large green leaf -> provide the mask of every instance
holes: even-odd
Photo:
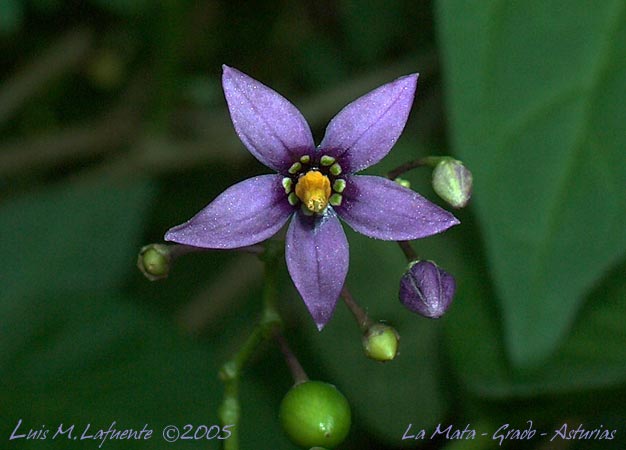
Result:
[[[454,148],[475,173],[474,205],[484,232],[489,264],[501,304],[507,352],[515,365],[528,366],[543,360],[563,342],[587,292],[609,267],[616,263],[626,248],[626,194],[626,132],[626,57],[626,3],[619,0],[596,3],[592,7],[584,0],[567,2],[519,1],[493,1],[477,2],[439,1],[438,15]]]
[[[626,320],[626,276],[626,264],[622,263],[597,285],[588,296],[570,334],[558,351],[539,368],[510,370],[505,359],[505,348],[500,335],[501,325],[492,301],[493,295],[482,281],[483,264],[467,261],[463,268],[458,268],[453,272],[458,275],[459,285],[454,306],[446,317],[446,339],[453,366],[465,389],[474,396],[486,399],[497,400],[579,392],[583,390],[616,388],[626,383],[626,337],[623,332],[623,324]]]

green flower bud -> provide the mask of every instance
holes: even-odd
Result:
[[[168,276],[170,269],[172,260],[169,246],[162,244],[150,244],[141,249],[138,256],[137,265],[140,271],[151,281],[165,278]]]
[[[400,336],[393,327],[381,323],[377,323],[369,327],[362,340],[364,352],[368,358],[382,362],[387,362],[393,360],[397,355]]]
[[[435,191],[442,199],[455,208],[463,208],[468,202],[472,193],[472,173],[464,166],[462,162],[445,156],[435,167],[432,176],[432,184]]]
[[[288,437],[294,444],[308,448],[313,447],[334,448],[344,440],[350,430],[351,422],[351,411],[347,400],[333,385],[318,381],[308,381],[292,386],[281,402],[279,416],[283,428]]]

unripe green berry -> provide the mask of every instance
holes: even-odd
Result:
[[[292,386],[281,402],[279,415],[282,426],[286,434],[294,444],[307,448],[323,446],[328,449],[334,448],[344,440],[350,430],[351,420],[350,407],[347,400],[333,385],[318,381],[308,381]]]

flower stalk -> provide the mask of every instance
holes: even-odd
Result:
[[[434,156],[428,156],[409,161],[399,166],[392,170],[388,174],[388,178],[393,180],[399,177],[405,173],[415,168],[422,167],[435,167],[442,157]]]
[[[288,343],[284,336],[280,333],[276,333],[276,339],[279,345],[281,351],[285,359],[287,365],[292,375],[294,382],[294,386],[305,382],[309,380],[308,376],[300,363],[288,344]]]
[[[396,241],[403,252],[408,262],[414,261],[419,259],[418,255],[417,254],[409,241]]]
[[[374,322],[358,304],[348,290],[344,285],[341,295],[345,303],[353,315],[362,333],[362,345],[365,355],[370,359],[381,362],[387,362],[395,359],[398,349],[398,345],[400,337],[397,331],[392,327],[383,323]]]
[[[365,334],[368,330],[374,323],[367,314],[357,303],[345,285],[341,291],[341,295],[346,305],[354,317],[360,329]]]
[[[151,281],[167,278],[173,266],[174,261],[180,257],[191,253],[204,252],[212,250],[204,248],[191,246],[182,244],[165,244],[153,243],[142,247],[138,255],[137,264],[138,269]],[[261,257],[265,250],[264,246],[259,244],[255,244],[235,249],[237,251],[255,254]]]

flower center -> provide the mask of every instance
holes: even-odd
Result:
[[[328,155],[322,155],[319,159],[313,155],[303,155],[289,167],[287,171],[288,175],[281,179],[281,183],[290,205],[294,207],[300,205],[301,212],[308,217],[315,214],[323,215],[329,205],[333,207],[340,207],[343,200],[342,194],[346,187],[346,179],[338,177],[342,174],[342,168],[335,158]]]
[[[295,194],[302,202],[305,207],[310,211],[314,213],[321,213],[327,207],[331,193],[331,187],[329,178],[316,170],[311,170],[299,178],[295,187]]]

